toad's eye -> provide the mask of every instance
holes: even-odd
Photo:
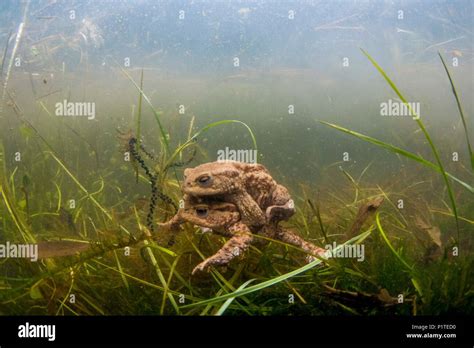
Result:
[[[196,180],[199,185],[204,186],[209,186],[212,182],[212,180],[210,176],[208,175],[202,175]]]
[[[208,209],[206,208],[196,208],[196,214],[200,217],[207,217],[208,213]]]

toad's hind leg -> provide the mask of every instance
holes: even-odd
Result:
[[[224,266],[228,264],[231,260],[240,255],[249,248],[250,245],[253,240],[253,236],[251,232],[247,226],[241,223],[233,225],[230,229],[234,234],[232,238],[228,240],[220,250],[212,256],[208,258],[195,267],[192,274],[202,271],[208,271],[211,266]]]
[[[326,250],[306,241],[302,238],[290,230],[281,228],[280,227],[275,235],[275,238],[280,240],[284,242],[298,247],[302,249],[310,255],[305,259],[309,262],[316,260],[312,255],[319,256],[325,258],[324,253],[325,255]]]
[[[291,199],[282,205],[273,205],[268,207],[265,214],[268,223],[272,223],[280,221],[284,221],[288,220],[291,216],[293,216],[295,212],[295,208],[294,201]]]
[[[290,194],[286,188],[281,185],[277,185],[274,190],[271,196],[271,205],[267,207],[266,212],[266,216],[267,222],[274,222],[278,221],[287,220],[295,213],[295,207],[294,202],[291,198]]]

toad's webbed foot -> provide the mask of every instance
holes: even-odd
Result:
[[[212,256],[208,258],[195,267],[192,272],[193,275],[199,272],[209,271],[211,266],[224,266],[228,265],[230,261],[239,256],[248,249],[253,239],[252,233],[250,231],[247,226],[241,223],[239,223],[231,227],[235,232],[234,236],[226,242],[222,248],[216,253]]]
[[[283,205],[275,205],[269,206],[266,210],[266,218],[268,223],[274,223],[280,221],[285,221],[289,219],[295,212],[295,207],[294,202],[291,198]]]

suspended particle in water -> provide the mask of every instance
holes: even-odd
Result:
[[[459,158],[458,152],[453,152],[452,155],[452,161],[454,162],[458,162]]]
[[[288,303],[293,304],[294,304],[295,301],[294,294],[289,294],[288,297]]]
[[[404,203],[403,199],[399,199],[397,202],[397,205],[398,209],[403,209],[404,207]]]
[[[289,104],[291,105],[288,105],[288,114],[289,114],[293,115],[295,112],[295,108],[293,104]]]
[[[343,57],[342,62],[342,66],[345,67],[349,67],[349,58],[347,57]]]

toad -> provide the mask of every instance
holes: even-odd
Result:
[[[203,164],[193,168],[189,168],[184,171],[184,181],[183,188],[185,201],[191,197],[216,197],[236,205],[241,215],[241,221],[249,226],[263,226],[271,220],[288,220],[295,212],[294,203],[287,189],[283,186],[278,184],[263,165],[231,161],[218,161]]]
[[[160,223],[157,225],[175,232],[179,230],[181,223],[190,222],[201,227],[207,228],[212,230],[212,232],[230,238],[219,251],[199,264],[193,269],[192,274],[202,271],[208,271],[210,266],[225,266],[234,258],[240,255],[249,248],[250,243],[254,240],[252,233],[248,227],[240,221],[240,214],[236,206],[231,203],[214,201],[208,204],[199,203],[195,200],[191,199],[185,207],[178,210],[178,212],[172,219],[165,223]]]
[[[162,227],[175,231],[179,230],[179,225],[185,222],[190,222],[201,227],[211,228],[214,233],[230,238],[219,251],[196,266],[192,272],[193,275],[202,271],[208,271],[211,266],[225,266],[234,258],[243,254],[249,247],[251,243],[255,242],[254,234],[258,234],[268,238],[276,239],[298,247],[308,253],[307,261],[310,262],[314,260],[314,256],[324,257],[325,249],[318,247],[311,243],[307,242],[292,231],[284,228],[278,225],[279,221],[275,220],[258,229],[251,230],[247,225],[242,222],[240,213],[236,205],[231,203],[212,200],[202,201],[197,201],[194,199],[184,208],[180,209],[176,215],[168,222],[159,224]]]

